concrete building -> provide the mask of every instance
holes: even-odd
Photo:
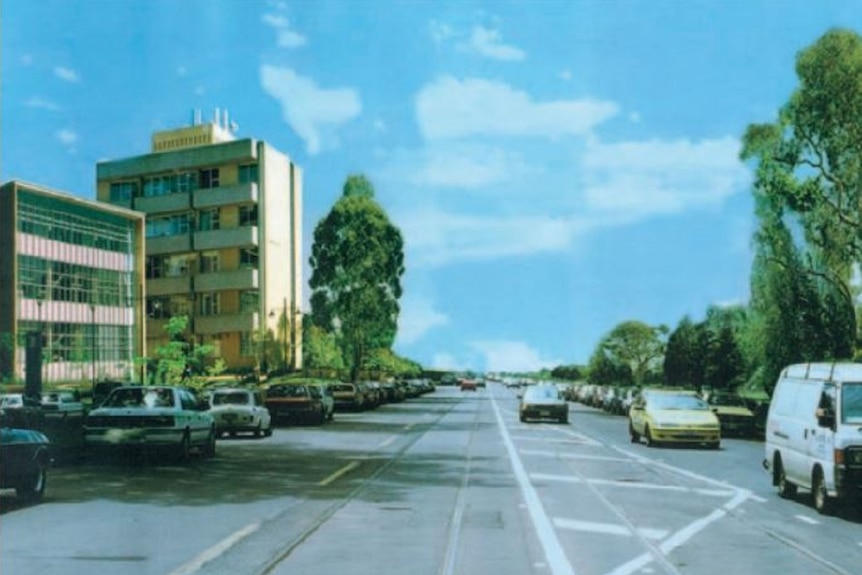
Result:
[[[167,341],[165,326],[171,316],[188,315],[189,331],[194,343],[212,345],[229,368],[282,367],[296,369],[301,368],[301,223],[302,173],[290,158],[264,141],[237,138],[226,117],[217,112],[213,122],[201,122],[197,113],[190,126],[153,133],[150,154],[97,163],[97,188],[98,200],[146,213],[146,281],[147,345],[151,350]]]
[[[28,333],[41,333],[42,357],[41,380],[46,387],[59,383],[93,382],[97,379],[134,379],[141,376],[134,360],[145,355],[143,300],[144,296],[144,215],[132,211],[88,200],[30,183],[11,181],[0,187],[0,351],[0,378],[8,382],[22,382],[26,379],[25,342]]]

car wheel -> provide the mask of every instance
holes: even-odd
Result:
[[[794,497],[797,491],[797,486],[789,481],[788,480],[780,457],[776,457],[774,468],[774,483],[777,489],[778,495],[783,498],[788,499]]]
[[[270,420],[269,424],[264,431],[264,437],[268,437],[272,436],[273,432],[272,426],[272,422]]]
[[[45,465],[40,462],[36,470],[16,486],[16,494],[21,499],[30,502],[40,501],[43,497],[45,491],[47,480],[47,470]]]
[[[657,447],[658,443],[653,439],[649,426],[645,426],[644,435],[647,447]]]
[[[815,470],[812,485],[812,497],[815,510],[819,513],[825,515],[831,513],[833,505],[832,499],[829,495],[826,487],[826,483],[821,469],[819,467]]]
[[[262,433],[262,424],[263,423],[259,422],[257,427],[254,431],[253,434],[255,438],[260,438]]]
[[[639,434],[635,431],[633,427],[630,422],[629,426],[629,430],[630,440],[633,443],[638,443],[640,442],[640,438]]]
[[[216,433],[214,429],[211,429],[202,453],[205,458],[211,458],[215,457],[216,453]]]

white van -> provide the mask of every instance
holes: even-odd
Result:
[[[787,498],[794,496],[798,487],[811,490],[814,507],[821,513],[828,513],[836,504],[849,505],[861,501],[862,489],[862,364],[848,363],[812,363],[791,365],[782,371],[773,394],[767,419],[764,466],[772,472],[772,480],[780,496]]]

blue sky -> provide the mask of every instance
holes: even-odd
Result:
[[[697,1],[559,1],[419,2],[349,1],[1,0],[0,180],[21,178],[93,199],[96,161],[148,153],[151,132],[187,124],[195,107],[211,118],[214,108],[228,109],[240,136],[267,140],[304,168],[304,253],[307,261],[313,228],[333,205],[348,174],[362,172],[374,182],[378,200],[405,235],[407,271],[396,351],[429,367],[525,370],[586,361],[599,339],[621,321],[632,319],[674,327],[685,314],[700,320],[709,305],[747,302],[754,221],[749,168],[738,161],[740,139],[747,124],[771,120],[795,87],[794,56],[834,25],[862,31],[862,12],[856,2]]]

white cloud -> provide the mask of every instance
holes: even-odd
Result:
[[[28,107],[47,110],[52,111],[58,111],[61,109],[59,105],[54,102],[44,98],[38,97],[31,97],[24,103]]]
[[[67,129],[62,129],[55,132],[55,136],[58,141],[67,146],[71,146],[75,144],[78,139],[78,135],[74,131]]]
[[[540,353],[524,342],[512,341],[474,341],[469,345],[484,356],[485,371],[496,372],[526,372],[537,371],[543,368],[550,368],[565,363],[561,360],[542,357]]]
[[[284,16],[280,14],[267,13],[262,18],[263,22],[277,31],[277,42],[280,47],[291,49],[300,47],[306,44],[307,40],[302,34],[291,28],[290,21]]]
[[[472,215],[445,212],[440,210],[418,208],[412,211],[400,213],[394,218],[404,234],[408,260],[411,266],[422,267],[436,267],[459,261],[472,261],[559,251],[571,245],[572,239],[576,234],[586,232],[591,223],[574,218],[556,217],[545,215],[532,216],[528,215],[500,216]]]
[[[688,140],[665,141],[657,140],[604,144],[593,142],[588,146],[582,161],[586,208],[593,214],[623,216],[628,220],[642,219],[653,214],[679,213],[688,209],[720,204],[726,198],[745,189],[750,178],[749,172],[738,159],[739,141],[730,137],[692,142]]]
[[[443,43],[455,35],[451,27],[448,25],[435,20],[432,20],[429,24],[429,33],[433,41],[438,44],[442,44]]]
[[[514,46],[504,44],[500,32],[496,30],[486,28],[482,26],[475,26],[472,31],[468,44],[462,45],[462,49],[477,53],[484,57],[496,60],[505,61],[522,61],[527,57],[524,51]]]
[[[424,137],[430,140],[453,139],[479,135],[510,136],[536,136],[553,137],[567,135],[586,135],[596,126],[617,114],[620,108],[613,102],[589,99],[534,102],[528,94],[517,90],[502,82],[480,79],[467,79],[460,81],[450,76],[444,76],[422,88],[416,99],[417,122]]]
[[[80,82],[80,76],[75,70],[64,67],[58,66],[54,68],[54,72],[55,76],[67,82],[76,83]]]
[[[261,83],[264,90],[281,103],[283,118],[304,141],[309,154],[317,154],[322,149],[322,139],[321,130],[325,128],[335,128],[358,116],[361,111],[361,102],[356,91],[348,88],[332,89],[323,89],[318,87],[313,80],[299,75],[290,68],[281,68],[264,64],[261,68]]]
[[[431,301],[423,297],[413,297],[407,296],[401,302],[401,311],[399,315],[397,340],[398,344],[410,345],[418,341],[430,330],[439,326],[446,325],[450,319],[443,313],[435,309]]]

